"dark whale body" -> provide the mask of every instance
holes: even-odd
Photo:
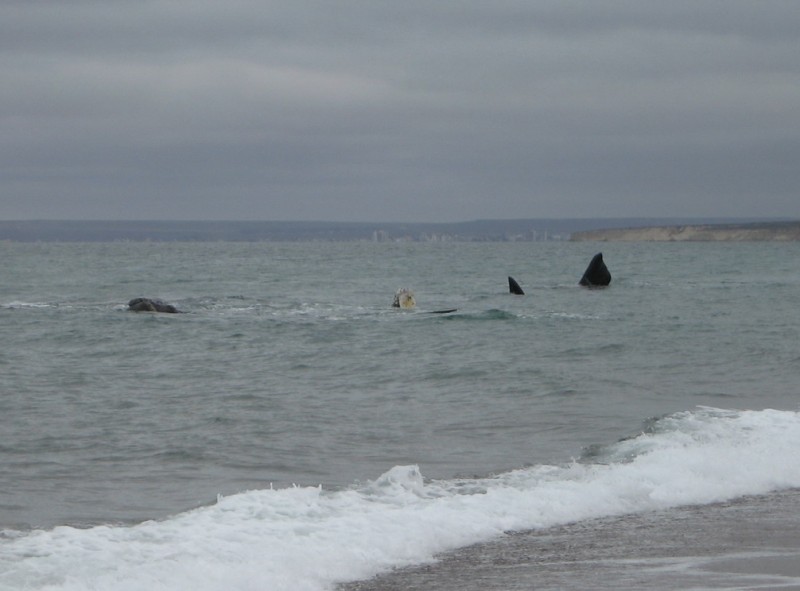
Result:
[[[509,290],[511,294],[520,295],[524,295],[524,292],[521,287],[513,277],[509,276],[508,277]]]
[[[603,287],[608,286],[611,280],[611,275],[604,263],[602,253],[597,253],[591,260],[582,277],[579,282],[580,285],[591,288],[596,287]]]
[[[141,312],[145,311],[148,312],[175,313],[179,313],[179,311],[172,305],[159,300],[155,300],[148,298],[134,298],[128,302],[128,308],[130,311]]]

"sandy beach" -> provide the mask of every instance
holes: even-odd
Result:
[[[402,569],[371,580],[342,586],[341,591],[401,591],[423,590],[449,591],[631,589],[800,589],[800,491],[793,490],[764,496],[744,498],[731,502],[580,522],[541,531],[511,533],[490,543],[469,547],[441,557],[438,562],[414,568]]]

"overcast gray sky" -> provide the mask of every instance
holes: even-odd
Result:
[[[800,0],[643,1],[493,0],[290,0],[2,0],[0,10],[0,219],[206,219],[448,222],[488,218],[668,216],[800,216]]]

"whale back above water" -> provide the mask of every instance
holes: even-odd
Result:
[[[604,262],[602,253],[597,253],[591,260],[582,277],[579,282],[580,286],[591,287],[604,287],[609,285],[611,280],[611,275]]]
[[[133,299],[128,302],[128,307],[129,311],[142,312],[179,313],[179,310],[172,305],[156,299],[138,297]]]

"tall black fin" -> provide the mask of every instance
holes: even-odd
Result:
[[[524,295],[524,291],[518,283],[513,277],[509,276],[508,277],[509,290],[511,294]]]
[[[579,284],[586,287],[604,287],[609,285],[611,280],[611,275],[604,262],[602,253],[597,253],[591,260],[582,277]]]

